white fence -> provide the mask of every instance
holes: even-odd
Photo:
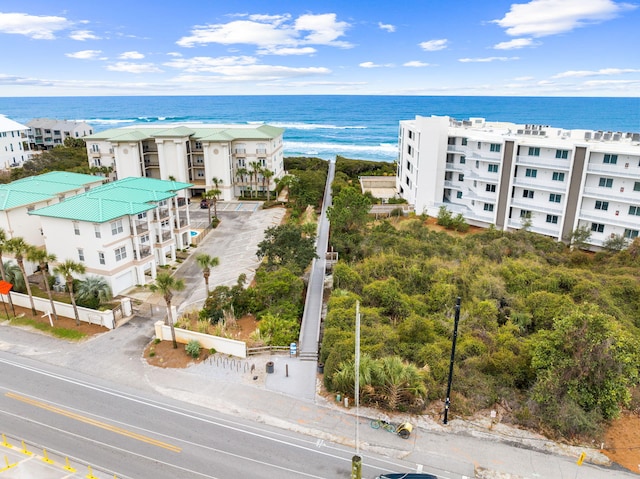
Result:
[[[243,358],[247,358],[247,352],[246,343],[242,341],[234,340],[179,328],[174,328],[177,342],[183,344],[187,344],[190,340],[194,339],[198,341],[201,347],[208,349],[214,348],[217,352]],[[155,336],[161,340],[171,341],[171,331],[169,326],[165,325],[163,321],[157,321],[155,324]]]
[[[109,329],[114,329],[116,325],[115,317],[112,310],[100,311],[78,306],[77,308],[80,321],[101,325]],[[57,315],[75,319],[75,313],[71,304],[54,301],[56,311]],[[31,309],[31,304],[28,295],[20,293],[11,292],[11,297],[13,304],[24,308]],[[37,311],[51,312],[53,319],[53,314],[51,311],[51,305],[48,299],[33,296],[33,300]],[[132,314],[130,299],[126,298],[122,302],[122,313],[124,317]],[[2,298],[5,302],[8,309],[9,307],[8,300],[4,294]]]

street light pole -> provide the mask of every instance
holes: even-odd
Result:
[[[451,354],[450,361],[449,373],[446,397],[445,403],[444,418],[443,423],[446,425],[448,422],[448,415],[450,404],[450,398],[453,375],[454,362],[456,345],[458,328],[460,313],[460,308],[461,298],[457,297],[455,309],[454,329],[453,333]]]
[[[361,479],[362,475],[362,459],[359,453],[359,388],[360,356],[360,320],[359,301],[356,301],[356,312],[355,327],[356,331],[355,344],[355,357],[354,361],[355,373],[354,396],[356,409],[356,436],[355,440],[356,444],[356,453],[352,459],[352,466],[351,479]]]

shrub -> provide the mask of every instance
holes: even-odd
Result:
[[[193,339],[186,344],[185,349],[186,353],[193,358],[197,358],[199,356],[201,347],[198,341]]]
[[[161,341],[161,339],[159,338],[155,338],[154,340],[154,344],[159,344]]]

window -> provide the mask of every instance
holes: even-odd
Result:
[[[464,182],[464,174],[459,174],[458,177],[458,181],[462,182],[463,180]]]
[[[147,212],[142,212],[137,215],[137,219],[141,220],[146,218],[147,216]]]
[[[458,191],[456,195],[456,196],[458,199],[462,198],[463,194],[461,191]]]
[[[603,162],[606,164],[617,164],[617,160],[618,156],[617,154],[606,154],[605,153]]]
[[[74,234],[76,235],[80,235],[79,223],[78,222],[74,222],[73,224],[74,230]]]
[[[101,236],[100,225],[96,225],[98,224],[94,225],[94,229],[95,237],[97,238],[101,238]]]
[[[197,150],[201,150],[202,148],[202,142],[198,141],[196,141],[195,144],[195,149]]]
[[[533,199],[534,197],[534,191],[525,189],[524,191],[523,189],[523,198],[528,198]]]
[[[123,227],[122,220],[118,220],[116,221],[111,223],[111,227],[112,235],[115,235],[123,232]]]
[[[611,178],[605,178],[603,177],[599,179],[599,186],[602,187],[611,188],[613,183],[613,179]]]
[[[468,139],[466,138],[462,138],[462,146],[466,146],[468,142]]]
[[[408,137],[409,139],[413,139],[414,137],[414,133],[410,130],[408,130]]]
[[[466,164],[466,158],[463,154],[460,158],[460,164]]]
[[[634,191],[640,191],[640,182],[635,182],[634,185]]]
[[[239,158],[237,161],[238,168],[239,167],[245,167],[245,159],[243,158]]]
[[[569,151],[567,150],[556,150],[556,153],[555,158],[560,159],[567,159],[568,157]]]
[[[532,215],[532,212],[529,210],[521,210],[520,213],[520,218],[531,219]]]
[[[494,211],[494,204],[489,203],[485,203],[484,206],[484,211],[488,211],[490,212]]]
[[[126,250],[125,246],[123,246],[114,250],[115,255],[115,259],[116,261],[120,261],[126,258]]]
[[[501,150],[501,144],[492,144],[494,143],[490,144],[490,152],[500,152]]]
[[[528,177],[534,178],[537,177],[537,169],[535,169],[527,168],[525,172],[525,176]]]
[[[450,164],[454,163],[454,155],[452,154],[447,154],[446,157],[446,163],[450,163]]]
[[[488,167],[488,172],[490,172],[497,173],[499,165],[495,164],[489,164]]]
[[[556,215],[546,215],[546,221],[547,223],[556,224],[558,223],[558,216]]]
[[[550,194],[549,197],[549,201],[551,202],[560,203],[562,195],[558,194]]]
[[[448,143],[446,144],[450,145],[454,145],[456,144],[456,140],[455,137],[448,137]]]
[[[477,149],[481,149],[482,148],[482,144],[481,142],[477,142]]]
[[[528,150],[528,156],[540,156],[540,148],[538,147],[529,147]]]
[[[84,250],[80,248],[78,248],[78,257],[79,261],[83,262],[85,261]]]
[[[413,150],[412,145],[407,145],[407,154],[411,156],[412,156],[413,152],[412,154]]]
[[[555,181],[559,181],[563,182],[564,180],[565,174],[562,172],[553,172],[552,176],[552,180]]]
[[[105,256],[103,252],[98,252],[99,262],[102,265],[106,265]]]
[[[485,189],[486,189],[487,192],[495,192],[496,190],[496,185],[494,184],[487,184]]]
[[[639,231],[637,230],[625,229],[624,234],[624,238],[631,239],[638,237],[639,233]]]
[[[629,215],[633,215],[640,216],[640,206],[630,206],[629,209]]]
[[[600,233],[604,232],[604,226],[606,225],[599,223],[592,223],[591,226],[591,231]]]
[[[607,211],[608,209],[609,203],[608,201],[604,201],[596,200],[595,205],[595,209],[600,210]]]
[[[140,236],[140,243],[143,244],[148,243],[149,241],[149,233]]]

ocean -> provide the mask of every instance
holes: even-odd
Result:
[[[24,124],[35,118],[50,118],[87,121],[97,131],[114,127],[137,124],[182,122],[227,123],[265,123],[285,128],[284,147],[286,156],[315,156],[327,159],[340,155],[350,158],[380,161],[392,161],[396,159],[399,120],[412,119],[416,116],[445,115],[458,119],[481,117],[491,121],[540,124],[571,129],[585,129],[630,132],[640,132],[640,98],[533,97],[361,96],[131,96],[109,97],[40,97],[0,98],[0,114]]]

